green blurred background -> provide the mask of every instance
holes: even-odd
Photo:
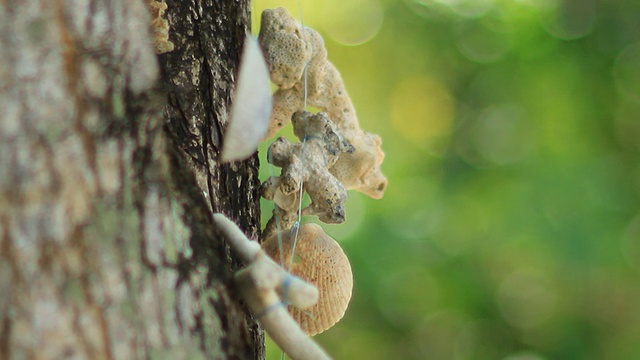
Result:
[[[301,1],[305,24],[318,29],[325,37],[330,59],[341,72],[357,109],[362,129],[382,135],[386,157],[383,169],[390,182],[384,199],[376,201],[353,191],[347,203],[347,223],[324,228],[342,244],[352,263],[355,281],[354,298],[342,322],[315,338],[337,359],[640,359],[640,0],[337,0]],[[298,1],[253,1],[254,32],[258,32],[261,9],[284,6],[297,18],[300,14]],[[262,179],[280,170],[267,166],[262,146]],[[280,359],[280,351],[270,342],[268,359]],[[269,204],[264,202],[265,219],[270,215]]]

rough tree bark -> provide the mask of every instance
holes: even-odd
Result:
[[[175,50],[157,57],[151,42],[148,5],[142,0],[0,0],[0,359],[132,358],[247,359],[264,357],[263,334],[239,302],[230,280],[237,263],[212,224],[211,211],[223,212],[239,223],[249,236],[256,238],[259,232],[257,158],[222,166],[216,163],[230,102],[242,41],[250,23],[248,0],[195,0],[169,3],[165,14]]]

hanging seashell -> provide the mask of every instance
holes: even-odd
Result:
[[[349,261],[345,254],[337,242],[325,233],[319,225],[309,223],[301,226],[298,233],[295,251],[292,262],[292,250],[294,230],[283,232],[281,238],[285,264],[282,265],[286,268],[291,267],[290,272],[318,288],[319,294],[318,302],[313,306],[305,310],[299,310],[290,306],[289,311],[305,333],[312,335],[320,333],[330,328],[344,316],[346,310],[352,294],[353,282],[353,277]],[[278,234],[274,234],[262,244],[265,252],[277,262],[281,259],[279,248]],[[286,294],[282,294],[283,298],[287,299]]]

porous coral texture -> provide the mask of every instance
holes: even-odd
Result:
[[[266,9],[262,15],[262,20],[259,40],[269,65],[271,79],[279,88],[273,96],[273,110],[267,139],[273,136],[288,123],[295,112],[305,110],[305,80],[307,85],[307,101],[309,105],[319,108],[326,113],[345,139],[355,147],[355,151],[342,154],[329,171],[348,189],[354,189],[377,199],[382,197],[387,185],[387,180],[380,167],[385,155],[381,149],[381,140],[379,136],[368,133],[360,129],[355,109],[348,95],[339,72],[332,63],[327,60],[327,52],[321,35],[316,31],[307,27],[303,28],[284,8]]]
[[[259,41],[265,53],[265,57],[268,59],[269,69],[272,81],[281,89],[287,89],[293,87],[303,75],[305,64],[310,60],[312,55],[311,48],[307,46],[307,42],[303,39],[303,33],[301,27],[295,22],[284,8],[278,8],[265,10],[262,15],[261,22],[261,29]],[[287,120],[291,118],[291,114],[288,115]]]
[[[307,65],[307,100],[309,105],[320,108],[327,113],[330,119],[345,133],[359,130],[358,122],[353,105],[347,93],[342,79],[339,72],[332,63],[327,60],[327,53],[322,36],[312,28],[307,27],[303,28],[283,7],[275,9],[268,9],[263,12],[259,40],[265,54],[269,68],[272,82],[277,85],[279,89],[274,95],[274,108],[271,121],[272,125],[267,137],[271,137],[291,120],[292,115],[297,111],[304,110],[304,69]]]
[[[382,198],[387,185],[387,180],[380,168],[385,156],[381,148],[382,140],[378,135],[369,133],[364,133],[359,137],[351,138],[352,144],[357,150],[352,153],[345,154],[338,159],[334,165],[330,168],[330,172],[337,178],[341,180],[344,186],[348,189],[353,189],[376,199]]]

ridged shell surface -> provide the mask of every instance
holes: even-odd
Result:
[[[349,261],[345,254],[337,242],[325,233],[321,227],[315,224],[305,224],[300,227],[297,238],[295,254],[292,254],[292,231],[287,231],[281,235],[285,266],[291,273],[316,286],[319,291],[319,299],[317,304],[305,310],[300,310],[290,306],[289,311],[293,317],[307,334],[314,335],[322,332],[328,329],[340,320],[344,315],[351,297],[353,285],[353,277]],[[263,243],[264,251],[277,262],[281,261],[278,234],[272,236]],[[293,266],[291,260],[293,255]]]

